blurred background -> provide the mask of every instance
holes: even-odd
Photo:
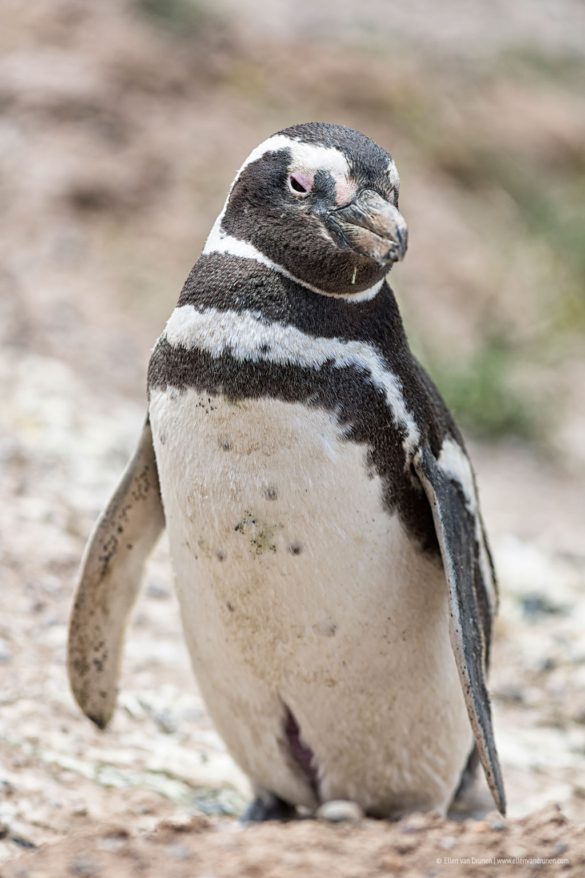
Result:
[[[97,734],[73,707],[64,672],[66,628],[75,571],[92,522],[114,486],[141,426],[147,359],[242,160],[257,143],[284,126],[308,120],[333,121],[361,129],[393,154],[401,174],[401,209],[410,226],[409,256],[391,275],[413,346],[452,406],[470,441],[501,582],[502,602],[492,674],[497,727],[513,815],[556,801],[575,819],[585,818],[585,50],[585,5],[579,0],[462,0],[391,2],[380,0],[115,0],[89,4],[81,0],[4,0],[0,7],[0,543],[0,856],[121,812],[146,823],[178,808],[235,814],[246,790],[208,721],[191,679],[179,629],[164,541],[154,557],[128,644],[120,709],[107,735]]]

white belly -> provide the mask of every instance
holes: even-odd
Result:
[[[395,814],[414,808],[445,808],[450,802],[473,743],[448,634],[447,590],[440,564],[421,555],[398,519],[383,508],[381,479],[367,468],[365,447],[346,441],[333,416],[316,408],[267,399],[236,402],[196,391],[167,389],[151,391],[150,414],[179,600],[193,665],[210,714],[233,756],[257,787],[271,791],[289,801],[313,807],[317,800],[306,777],[292,757],[283,731],[287,708],[292,712],[318,767],[320,798],[350,798],[372,813]]]

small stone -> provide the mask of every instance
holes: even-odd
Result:
[[[11,842],[19,847],[28,850],[36,849],[37,845],[29,839],[21,835],[11,833],[9,837]]]
[[[412,839],[406,839],[394,844],[394,848],[397,853],[403,856],[411,853],[418,848],[419,844],[418,840]]]
[[[170,596],[170,591],[166,586],[157,580],[151,580],[146,587],[146,595],[156,600],[167,600]]]
[[[429,819],[427,815],[422,813],[414,813],[404,818],[401,822],[401,830],[405,833],[418,833],[428,828],[429,824]]]
[[[97,875],[98,875],[100,870],[97,864],[93,861],[89,859],[80,857],[73,861],[68,870],[71,875],[79,876],[79,878],[92,878]]]
[[[442,849],[447,850],[452,850],[456,844],[456,838],[453,836],[445,836],[439,840],[439,844]]]
[[[489,825],[484,821],[478,821],[470,823],[470,831],[476,833],[481,834],[479,833],[484,833],[489,830]]]
[[[384,874],[388,873],[389,875],[398,874],[403,871],[403,863],[402,858],[391,853],[385,853],[379,859],[379,866],[383,871]]]
[[[0,777],[0,793],[7,798],[14,795],[15,791],[16,791],[14,785],[9,781]],[[0,838],[1,836],[2,828],[2,824],[0,822]]]
[[[566,614],[567,608],[553,602],[546,596],[540,593],[534,592],[520,597],[520,603],[524,617],[531,622],[539,621],[543,616],[550,615],[561,615]]]
[[[169,853],[175,860],[184,861],[191,859],[193,855],[189,849],[185,845],[179,844],[174,844],[169,847]]]
[[[176,834],[183,833],[187,834],[203,832],[207,830],[211,825],[209,818],[202,814],[191,815],[179,813],[164,819],[159,825],[159,830],[164,830],[171,831]]]
[[[489,821],[489,825],[492,830],[499,831],[505,831],[508,827],[506,821],[498,816]]]
[[[524,690],[520,686],[513,684],[507,684],[509,685],[504,685],[498,688],[495,694],[499,701],[508,704],[523,704],[526,700],[526,695]]]
[[[354,823],[360,822],[364,816],[362,809],[356,803],[345,800],[332,800],[321,805],[317,812],[317,818],[328,822],[335,823],[349,822]]]
[[[190,832],[192,820],[191,816],[186,814],[177,814],[162,820],[159,826],[159,829],[167,830],[171,830],[176,833],[185,833]]]
[[[552,810],[552,813],[549,819],[549,822],[559,825],[563,825],[567,823],[567,818],[561,809],[560,805],[555,803]]]
[[[117,853],[123,849],[128,843],[128,836],[109,834],[96,840],[96,849],[114,853]]]
[[[528,852],[526,848],[519,845],[515,845],[510,848],[508,852],[508,856],[514,859],[522,859],[528,856]]]
[[[5,664],[10,662],[12,658],[12,653],[6,640],[0,637],[0,664]]]
[[[166,734],[173,734],[177,731],[178,725],[176,717],[171,714],[169,710],[162,710],[153,714],[153,718],[159,730]]]

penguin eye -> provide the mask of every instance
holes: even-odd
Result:
[[[310,193],[313,183],[313,179],[311,176],[297,172],[296,173],[290,174],[288,178],[288,185],[291,192],[299,197],[305,197]]]

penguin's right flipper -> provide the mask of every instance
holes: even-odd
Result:
[[[138,445],[109,503],[100,517],[88,542],[81,567],[69,629],[68,654],[68,669],[71,688],[78,703],[87,716],[102,729],[107,725],[115,707],[117,687],[125,628],[140,587],[145,562],[162,531],[165,523],[150,425],[147,418]]]
[[[452,479],[442,470],[428,445],[420,450],[414,458],[414,466],[431,507],[449,591],[450,621],[450,637],[469,717],[480,759],[489,787],[499,811],[504,815],[506,807],[505,792],[494,736],[489,696],[486,685],[487,656],[489,647],[489,626],[481,607],[489,604],[488,594],[491,584],[485,581],[486,572],[482,569],[475,516],[479,513],[472,513]]]

